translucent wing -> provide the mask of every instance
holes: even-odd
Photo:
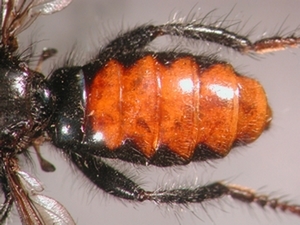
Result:
[[[49,197],[40,194],[36,194],[32,196],[31,197],[31,198],[35,207],[35,208],[39,213],[45,224],[50,224],[69,225],[75,225],[75,223],[72,218],[70,214],[68,212],[60,203],[53,199]]]
[[[12,197],[13,198],[19,213],[21,220],[24,225],[47,225],[51,224],[68,225],[75,225],[75,223],[71,216],[68,212],[60,203],[53,199],[42,194],[43,188],[39,181],[27,173],[17,169],[17,166],[11,167],[12,166],[4,168],[7,175],[8,183]],[[16,166],[17,159],[13,159]],[[11,164],[12,158],[10,162]]]
[[[1,3],[1,38],[1,44],[13,51],[17,48],[16,35],[25,29],[40,15],[48,15],[60,11],[70,4],[72,0],[10,0],[3,0]]]
[[[53,0],[51,1],[47,0],[37,0],[32,3],[31,13],[34,14],[38,14],[40,13],[44,15],[51,14],[60,11],[66,7],[70,4],[72,0]]]

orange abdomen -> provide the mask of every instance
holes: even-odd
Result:
[[[109,60],[97,73],[89,86],[87,96],[87,109],[86,120],[90,125],[92,132],[103,140],[109,151],[113,151],[121,147],[129,139],[146,158],[151,159],[159,148],[164,147],[180,157],[188,161],[192,158],[196,148],[200,145],[205,145],[214,153],[222,157],[228,154],[234,143],[248,143],[256,140],[271,121],[271,112],[263,88],[257,81],[237,74],[230,65],[223,63],[214,63],[204,68],[191,56],[179,57],[168,64],[163,63],[152,55],[148,55],[139,59],[129,67],[116,60]]]

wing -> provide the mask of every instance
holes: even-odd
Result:
[[[13,200],[16,205],[18,211],[22,222],[25,225],[46,225],[50,224],[71,225],[76,225],[71,216],[68,212],[60,203],[55,200],[40,193],[44,190],[39,181],[27,173],[20,170],[17,163],[18,162],[17,158],[4,158],[4,170],[5,176],[7,180],[7,189],[9,194],[6,194],[8,201],[8,205],[10,210]],[[4,221],[5,218],[2,217],[0,221]]]
[[[5,47],[11,51],[15,51],[18,47],[16,39],[16,35],[17,35],[25,29],[40,15],[48,15],[60,11],[70,4],[72,0],[25,0],[1,0],[1,16],[0,20],[1,24],[1,47]]]

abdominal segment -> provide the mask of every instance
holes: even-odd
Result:
[[[225,157],[235,143],[249,143],[257,139],[270,122],[271,114],[263,88],[257,81],[237,74],[229,64],[219,62],[204,66],[192,56],[178,57],[167,63],[150,54],[142,57],[129,66],[125,66],[119,61],[112,59],[98,70],[88,88],[86,121],[92,129],[93,139],[104,142],[109,152],[120,148],[127,142],[134,143],[135,149],[145,156],[149,161],[161,149],[166,149],[184,160],[189,161],[193,160],[196,149],[202,146],[220,157]]]

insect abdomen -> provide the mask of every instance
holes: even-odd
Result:
[[[164,63],[153,55],[147,55],[137,60],[130,66],[126,66],[117,60],[110,60],[98,71],[88,88],[87,101],[87,120],[91,127],[95,138],[101,139],[111,152],[122,147],[129,140],[149,161],[161,149],[166,149],[186,161],[192,160],[196,149],[204,146],[214,154],[220,157],[227,155],[235,142],[247,143],[251,142],[258,138],[271,119],[271,112],[262,86],[255,80],[238,75],[229,64],[213,62],[210,66],[203,66],[192,56],[177,57],[168,63]]]

